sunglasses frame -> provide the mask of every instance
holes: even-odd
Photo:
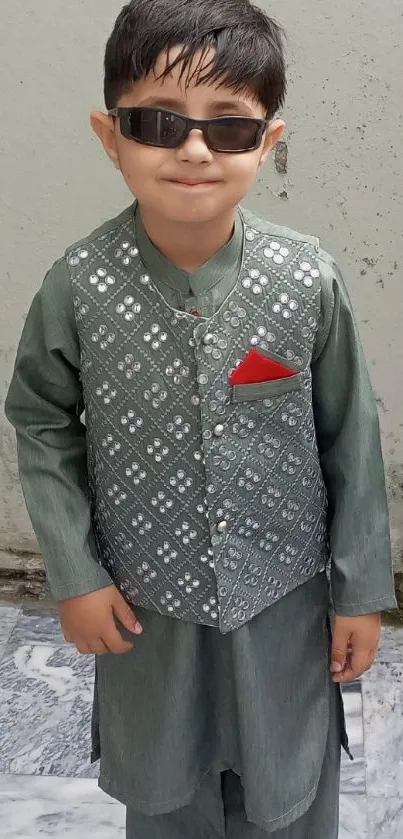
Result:
[[[247,153],[255,150],[259,148],[268,125],[266,120],[250,117],[241,117],[235,116],[221,117],[204,120],[196,120],[175,112],[159,108],[123,107],[119,107],[108,111],[108,115],[120,119],[121,132],[125,138],[130,139],[142,145],[159,148],[172,149],[180,148],[187,140],[191,131],[196,129],[202,131],[205,143],[210,150],[216,153],[237,154]],[[185,130],[183,135],[179,141],[172,145],[158,143],[144,142],[132,136],[130,132],[130,114],[134,112],[141,112],[158,112],[179,118],[185,123]],[[255,124],[258,128],[256,143],[252,146],[245,149],[233,150],[217,149],[212,146],[208,135],[208,131],[210,124],[229,120],[234,121],[245,121]]]

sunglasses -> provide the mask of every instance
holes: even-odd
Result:
[[[119,107],[108,112],[111,116],[120,118],[120,128],[123,136],[145,145],[170,149],[178,148],[186,141],[191,131],[196,129],[202,131],[205,142],[211,151],[222,153],[242,153],[255,150],[260,147],[263,136],[267,128],[267,121],[258,119],[241,117],[222,117],[206,120],[195,120],[168,110],[136,107],[128,108]]]

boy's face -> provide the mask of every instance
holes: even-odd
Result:
[[[121,133],[119,120],[98,112],[91,115],[92,127],[100,138],[108,154],[122,174],[130,190],[145,210],[163,219],[180,223],[205,223],[221,217],[237,206],[252,187],[259,169],[266,161],[270,151],[283,134],[284,123],[278,120],[271,122],[259,149],[239,154],[213,152],[209,149],[200,130],[192,131],[181,147],[170,149],[147,146],[126,138]],[[165,68],[166,56],[161,56],[155,72],[133,84],[131,91],[123,96],[117,104],[121,107],[153,107],[176,112],[194,119],[209,119],[224,116],[238,116],[265,119],[264,107],[248,93],[236,94],[226,87],[219,88],[206,84],[185,88],[185,82],[180,80],[180,66],[166,80],[157,80],[156,76]],[[206,64],[212,58],[206,55]]]

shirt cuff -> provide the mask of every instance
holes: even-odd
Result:
[[[379,613],[385,611],[393,610],[398,608],[396,597],[390,594],[370,601],[359,603],[334,603],[334,609],[336,616],[345,617],[363,616],[369,614]]]
[[[69,583],[58,583],[57,581],[47,578],[47,586],[54,600],[58,601],[62,601],[86,595],[103,589],[114,584],[106,570],[101,567],[95,565],[95,573],[88,575],[80,575],[80,578]]]

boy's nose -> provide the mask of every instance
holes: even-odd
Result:
[[[178,154],[181,161],[202,162],[210,162],[212,158],[213,154],[206,144],[202,131],[198,129],[194,129],[189,134],[185,141],[178,149]]]

